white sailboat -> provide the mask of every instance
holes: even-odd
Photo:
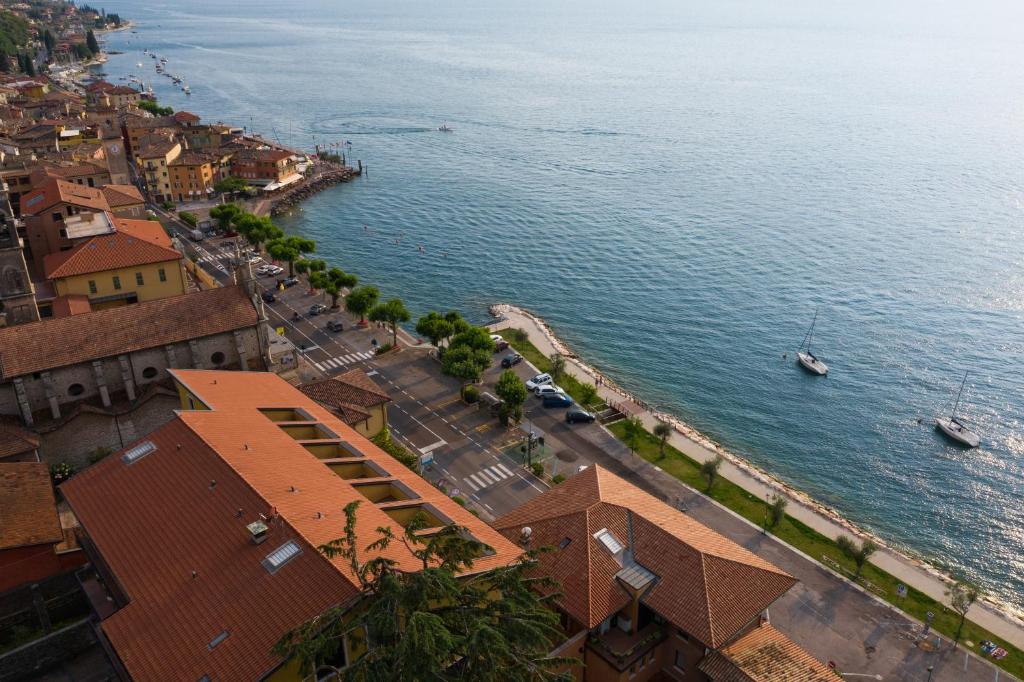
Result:
[[[828,369],[827,365],[814,355],[811,349],[811,344],[813,337],[813,333],[818,313],[818,309],[816,309],[812,324],[801,346],[796,355],[798,363],[808,371],[820,376],[824,376],[828,374]]]
[[[961,420],[957,418],[956,414],[965,384],[967,376],[966,370],[952,413],[949,417],[940,417],[935,420],[936,428],[950,439],[960,444],[974,449],[980,445],[980,439],[979,435],[970,430]]]

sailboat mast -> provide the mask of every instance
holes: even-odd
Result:
[[[956,412],[958,408],[959,404],[965,384],[967,375],[966,370],[957,398],[951,417],[955,417]]]
[[[807,346],[808,353],[811,351],[811,345],[813,338],[813,333],[816,321],[817,316],[820,308],[816,308],[814,316],[812,320],[812,324],[808,333]]]

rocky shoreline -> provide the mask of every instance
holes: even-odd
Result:
[[[300,186],[286,192],[281,196],[273,201],[269,212],[270,216],[277,216],[293,208],[301,202],[315,194],[331,186],[344,182],[348,182],[361,174],[361,170],[354,169],[346,166],[339,166],[325,170],[312,180],[302,183]]]
[[[598,370],[585,362],[561,340],[541,317],[524,308],[508,304],[496,304],[489,307],[490,315],[500,322],[492,326],[499,326],[503,321],[526,320],[534,329],[525,328],[529,335],[539,334],[546,343],[592,380],[601,379],[601,386],[622,399],[673,427],[679,436],[711,455],[721,455],[738,475],[725,477],[763,499],[765,489],[788,498],[790,502],[834,528],[861,537],[869,537],[885,550],[877,558],[887,555],[895,561],[917,571],[921,578],[929,577],[945,587],[937,595],[932,593],[933,598],[941,598],[944,591],[953,581],[948,575],[927,560],[895,547],[876,535],[858,526],[844,517],[836,510],[822,503],[727,449],[673,415],[660,411],[624,389]],[[983,595],[978,605],[1009,624],[1013,628],[1024,628],[1024,618],[1016,607]],[[907,583],[928,593],[935,591],[920,583],[916,585],[908,576]],[[874,559],[885,570],[895,574],[892,565],[883,565]],[[834,538],[836,533],[825,533]],[[787,513],[795,512],[792,506]]]

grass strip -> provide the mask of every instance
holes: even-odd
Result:
[[[636,454],[759,526],[763,526],[768,503],[719,475],[713,488],[708,494],[706,480],[700,475],[700,464],[667,443],[664,458],[659,455],[659,440],[645,429],[635,449]],[[897,594],[898,579],[868,561],[861,574],[861,584],[871,585],[872,591],[884,600],[921,621],[925,621],[927,612],[935,614],[931,628],[952,639],[960,616],[944,604],[907,585],[906,598],[900,598]],[[852,560],[842,553],[835,542],[787,514],[784,519],[770,532],[791,546],[820,561],[836,564],[851,577],[855,568]],[[971,643],[970,650],[1017,677],[1024,677],[1024,658],[1016,647],[969,620],[964,625],[961,637],[961,646]],[[1007,650],[1008,655],[1001,660],[996,660],[980,652],[979,643],[987,639]],[[621,421],[608,426],[613,434],[624,441],[625,422]]]

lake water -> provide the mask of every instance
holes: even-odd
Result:
[[[110,78],[141,71],[165,104],[241,125],[301,148],[349,141],[348,158],[368,164],[368,177],[318,195],[280,224],[317,240],[322,256],[407,302],[416,314],[453,307],[482,322],[491,302],[518,303],[543,316],[580,355],[628,388],[902,548],[976,579],[991,595],[1024,606],[1024,376],[1022,370],[1024,291],[1024,43],[1024,4],[1005,2],[844,2],[814,0],[627,3],[470,0],[434,3],[381,0],[231,3],[222,0],[133,3],[121,0],[104,6],[138,21],[138,32],[111,35]],[[933,430],[931,418],[950,407],[965,369],[970,372],[960,413],[984,435],[981,449],[963,452]],[[819,306],[814,348],[832,369],[824,380],[798,370],[792,357]],[[157,50],[193,89],[191,99],[154,74],[141,49]]]

